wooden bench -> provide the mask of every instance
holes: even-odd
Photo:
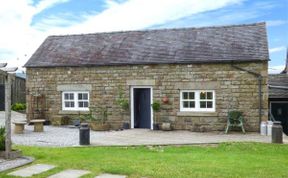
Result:
[[[15,124],[14,131],[15,134],[23,134],[24,132],[24,127],[27,122],[25,121],[16,121],[12,123]]]
[[[44,125],[45,120],[39,119],[35,120],[29,120],[31,121],[29,122],[34,124],[34,132],[43,132],[44,131],[43,127],[43,123]]]

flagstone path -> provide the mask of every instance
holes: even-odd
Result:
[[[95,177],[96,178],[126,178],[127,176],[122,175],[108,174],[102,174]]]
[[[70,170],[65,170],[61,172],[48,177],[49,178],[78,178],[86,174],[90,173],[90,171],[80,170],[76,170],[68,169]]]
[[[19,167],[30,163],[34,161],[34,158],[30,157],[23,157],[25,156],[21,157],[11,160],[7,160],[2,158],[0,158],[0,172],[1,172],[11,169]]]
[[[54,168],[56,167],[54,165],[42,164],[36,164],[34,165],[20,169],[10,173],[8,175],[23,177],[28,177],[38,174],[45,172]]]
[[[45,164],[36,164],[34,165],[20,169],[17,170],[10,173],[8,173],[8,175],[13,176],[26,177],[30,177],[34,175],[40,174],[50,170],[56,167],[57,166]],[[84,170],[68,169],[52,175],[47,178],[78,178],[87,174],[91,173],[90,171]],[[123,175],[109,174],[105,173],[97,176],[94,178],[125,178],[128,176]]]

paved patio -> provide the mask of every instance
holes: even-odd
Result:
[[[91,131],[90,135],[91,145],[98,146],[116,146],[139,145],[171,145],[194,144],[214,144],[224,142],[262,142],[267,143],[271,142],[271,136],[262,136],[257,133],[250,133],[244,134],[236,132],[227,135],[222,132],[210,132],[204,133],[185,131],[154,131],[146,129],[128,129],[130,130],[99,132]],[[37,133],[33,132],[33,126],[27,126],[26,124],[24,134],[12,134],[12,139],[13,143],[23,145],[46,146],[58,147],[77,146],[79,145],[79,132],[78,128],[59,127],[49,126],[44,126],[44,133]],[[12,120],[21,120],[25,119],[25,115],[20,113],[12,112]],[[4,112],[0,112],[0,124],[4,125]],[[284,135],[284,142],[288,144],[288,138]]]

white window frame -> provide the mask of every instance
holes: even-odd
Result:
[[[180,93],[180,111],[183,112],[215,112],[215,108],[216,104],[215,100],[216,96],[215,94],[215,90],[181,90]],[[183,103],[184,99],[182,98],[183,96],[183,92],[194,92],[195,100],[194,98],[195,104],[195,108],[185,108],[183,107]],[[200,93],[203,92],[212,92],[212,100],[206,99],[203,101],[212,101],[212,108],[200,108]]]
[[[88,91],[63,91],[62,94],[62,110],[65,111],[89,111],[90,98],[89,93]],[[78,94],[80,93],[86,94],[88,95],[88,99],[86,100],[79,100],[82,101],[88,101],[88,105],[87,109],[86,107],[79,107],[78,98]],[[74,100],[65,100],[65,94],[67,94],[68,93],[73,93],[74,95]],[[65,107],[65,101],[70,101],[74,102],[74,107]]]

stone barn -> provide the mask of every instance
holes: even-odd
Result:
[[[249,131],[258,131],[260,121],[268,119],[268,102],[267,71],[269,58],[265,23],[211,27],[147,30],[56,36],[49,36],[36,51],[25,65],[27,69],[27,101],[28,105],[36,104],[29,100],[29,94],[36,93],[45,96],[46,108],[45,119],[50,120],[54,118],[63,116],[76,117],[80,114],[88,113],[91,108],[96,111],[95,115],[99,114],[102,107],[107,108],[107,122],[115,129],[121,128],[124,123],[129,123],[129,128],[144,128],[153,129],[154,124],[169,121],[175,129],[198,131],[209,131],[224,130],[227,120],[227,113],[231,110],[238,110],[243,112],[245,119],[245,129]],[[130,105],[123,115],[123,110],[117,101],[120,97]],[[151,104],[159,101],[161,108],[159,112],[153,112]]]

